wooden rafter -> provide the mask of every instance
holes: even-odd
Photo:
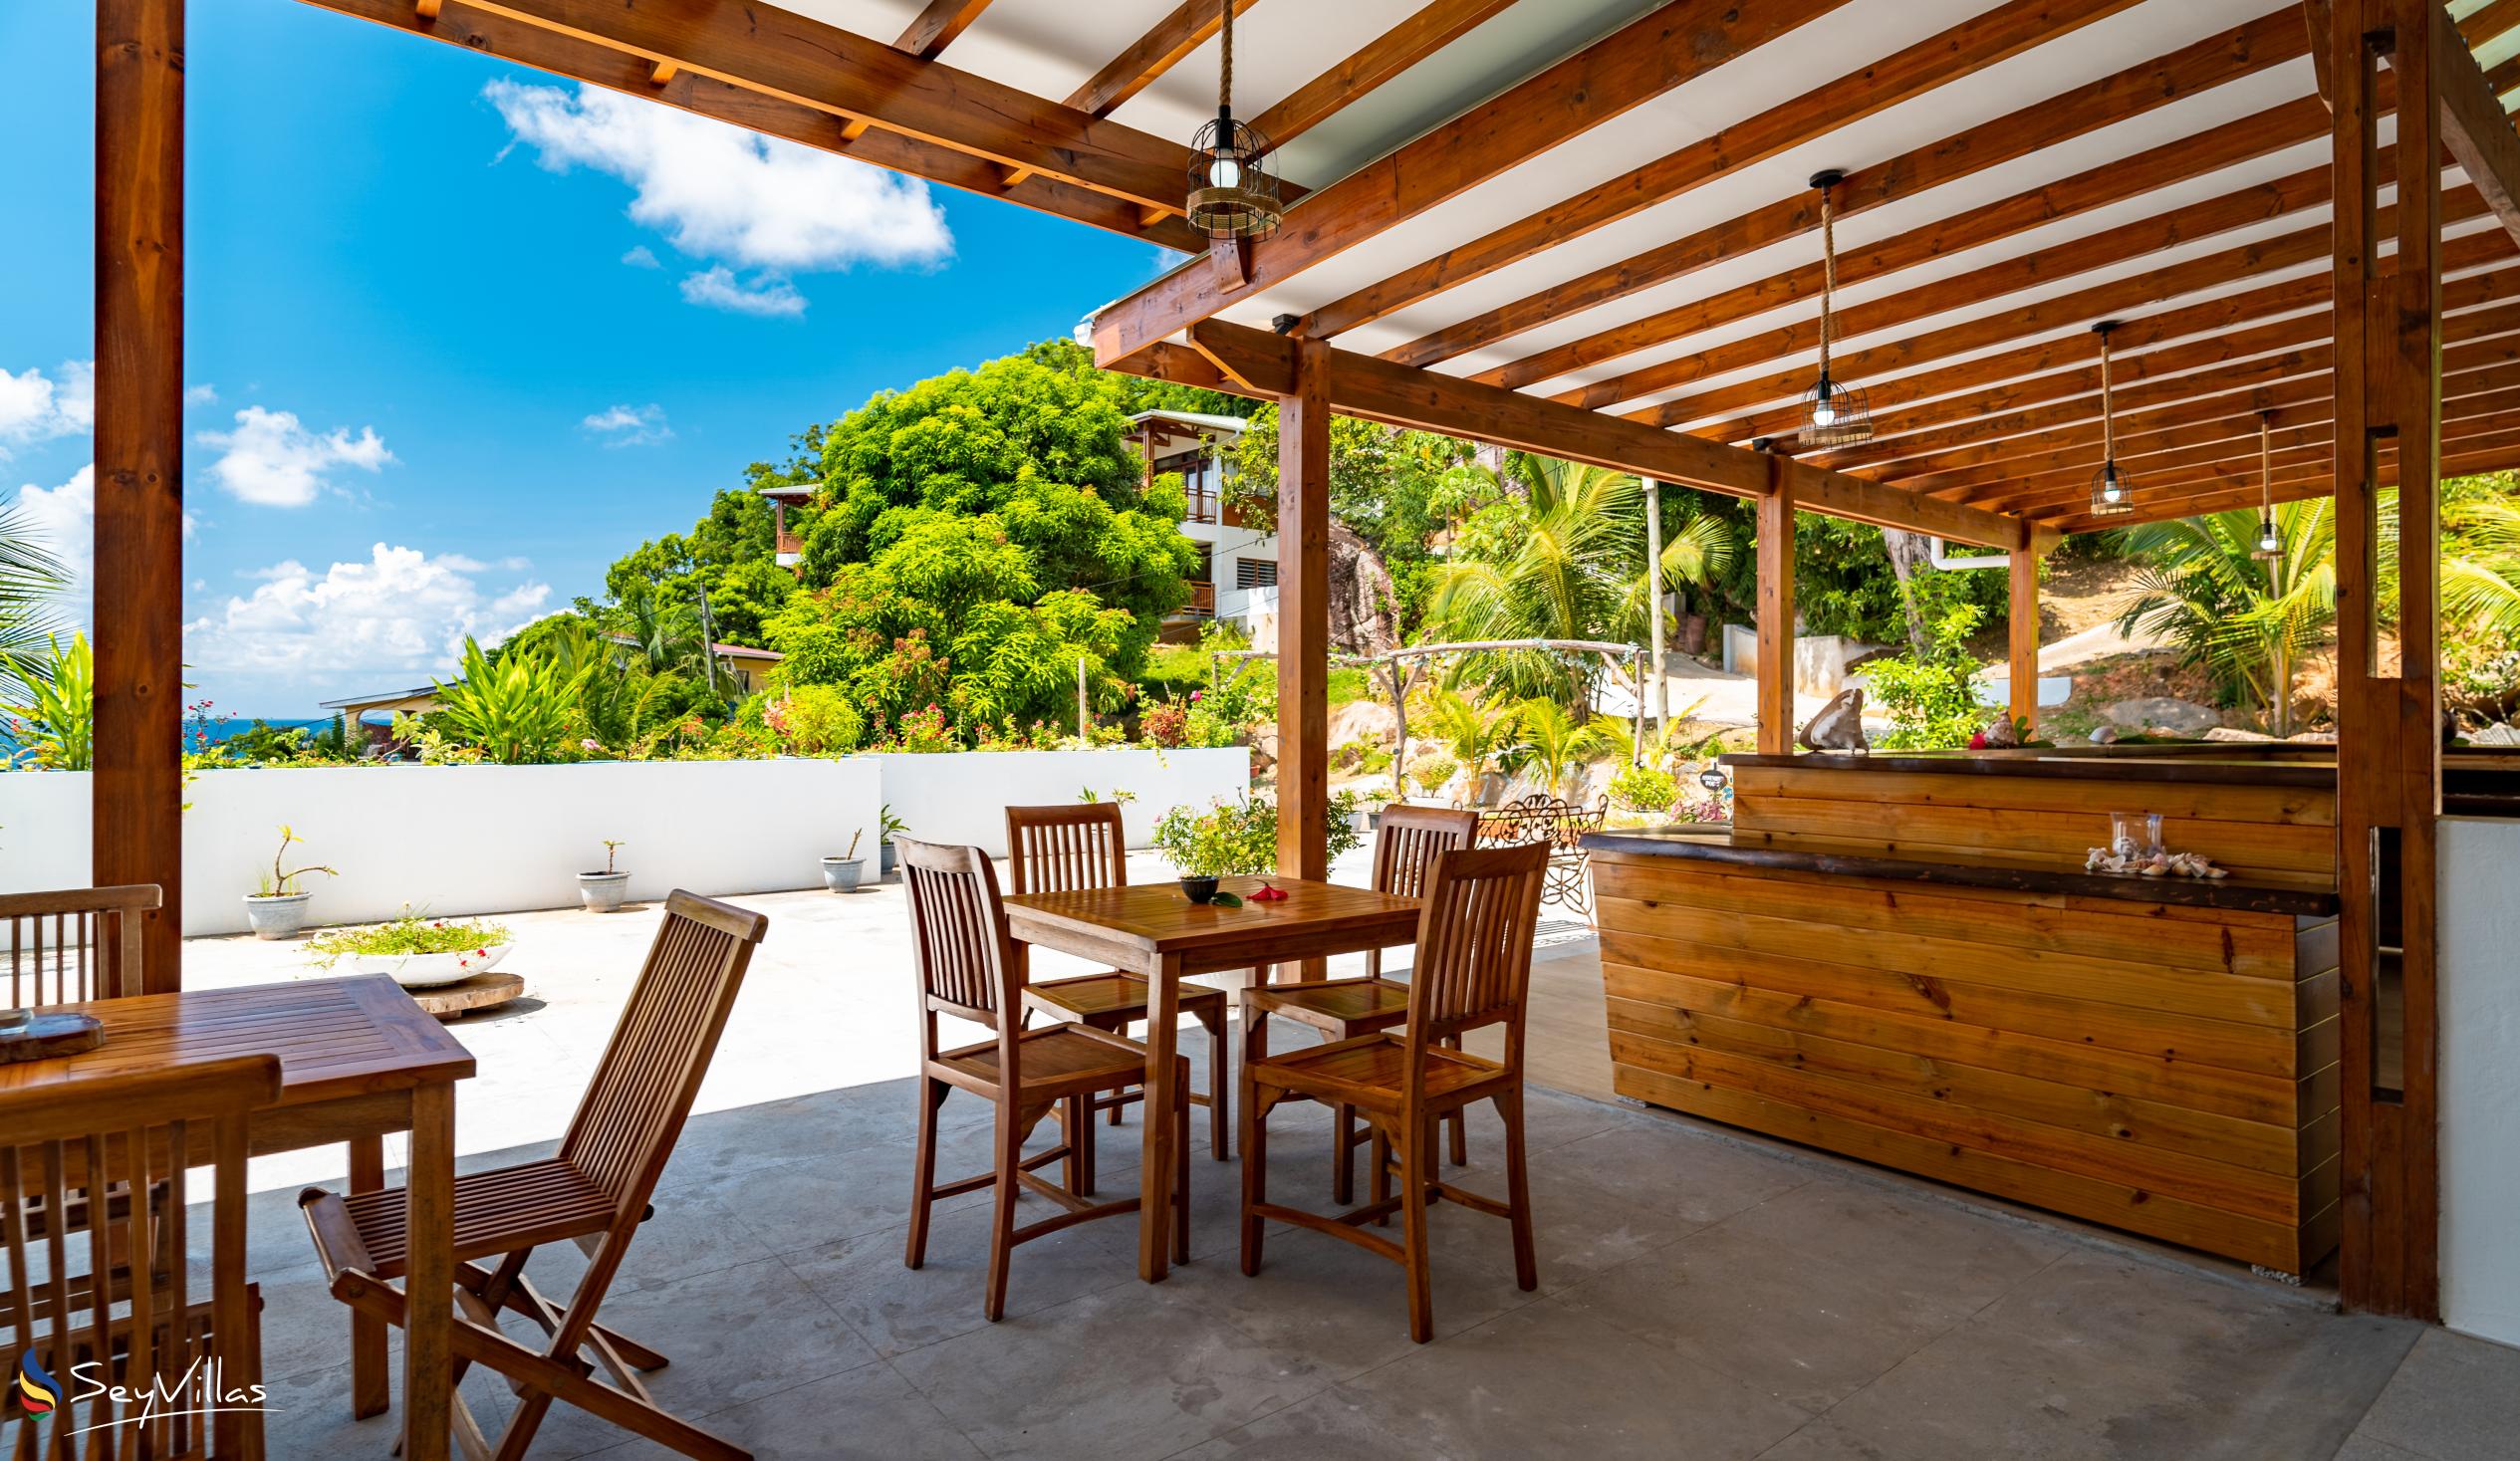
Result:
[[[1238,283],[1206,268],[1179,268],[1098,314],[1093,328],[1098,359],[1106,363],[1129,357],[1221,309],[1236,292],[1275,285],[1543,151],[1631,110],[1843,4],[1846,0],[1671,0],[1651,13],[1306,199],[1272,237],[1253,246]]]
[[[1995,63],[2067,31],[2123,10],[2139,0],[2082,0],[2060,5],[2048,0],[2013,0],[1849,75],[1843,76],[1626,173],[1310,311],[1297,329],[1300,334],[1329,337],[1363,326],[1676,197],[1700,185],[1899,104],[1961,75]]]
[[[1256,130],[1279,147],[1303,134],[1511,6],[1516,0],[1433,0],[1262,113],[1252,123]]]
[[[2439,122],[2445,143],[2505,230],[2520,241],[2520,137],[2465,41],[2443,10],[2433,12],[2431,77],[2439,103]]]
[[[986,10],[991,0],[931,0],[894,41],[895,48],[925,60],[934,60]]]
[[[659,85],[651,58],[465,5],[453,7],[434,23],[419,24],[402,0],[307,0],[310,4],[574,80],[658,101],[693,113],[953,187],[993,195],[1000,189],[1000,169],[989,157],[912,136],[694,71],[678,70]],[[1190,253],[1205,245],[1180,216],[1178,198],[1150,225],[1141,204],[1113,193],[1047,178],[1037,179],[1024,196],[1028,206]]]
[[[1219,32],[1222,19],[1221,0],[1181,0],[1180,4],[1105,66],[1065,100],[1068,107],[1097,118],[1105,117],[1162,76]],[[1237,18],[1257,0],[1233,0]]]
[[[588,43],[631,52],[839,117],[1153,208],[1180,208],[1188,155],[1181,143],[1156,137],[773,6],[725,6],[698,0],[466,0],[460,11],[505,17]]]
[[[1798,462],[1649,427],[1352,352],[1332,351],[1332,403],[1343,414],[1526,449],[1742,497],[1766,496],[1780,479],[1792,484],[1800,507],[1842,517],[1941,536],[1954,541],[2008,547],[2019,541],[2021,528],[2009,517],[1914,496],[1898,489]],[[1189,336],[1199,365],[1187,370],[1164,357],[1194,352],[1158,344],[1124,368],[1265,397],[1285,394],[1294,340],[1217,321],[1193,325]]]
[[[1871,280],[2151,192],[2183,177],[2268,154],[2299,140],[2299,126],[2319,124],[2317,104],[2301,101],[1945,218],[1840,256],[1841,280]],[[1837,317],[1837,340],[1859,338],[2055,280],[2102,268],[2325,202],[2328,184],[2320,167],[2062,242],[1957,276],[1843,308]],[[1625,350],[1632,342],[1675,340],[1819,293],[1822,264],[1806,264],[1481,375],[1495,383],[1531,383],[1563,372],[1595,350]],[[1817,316],[1722,348],[1653,363],[1565,392],[1561,397],[1588,406],[1610,406],[1766,362],[1794,359],[1794,379],[1775,393],[1790,396],[1806,388]],[[1636,411],[1655,424],[1681,424],[1765,399],[1745,384]],[[1843,360],[1845,377],[1867,382],[1884,369],[1928,359],[1886,361],[1874,349]]]

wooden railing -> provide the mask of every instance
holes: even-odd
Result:
[[[1191,592],[1190,600],[1179,611],[1187,616],[1213,618],[1216,611],[1216,598],[1215,587],[1212,582],[1191,581],[1188,586]]]
[[[776,554],[783,556],[793,555],[801,556],[805,547],[801,535],[793,532],[781,531],[776,536]]]

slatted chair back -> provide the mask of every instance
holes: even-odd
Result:
[[[140,951],[142,914],[162,905],[162,892],[155,883],[0,894],[0,938],[5,938],[6,986],[0,993],[0,1008],[40,1007],[138,995],[144,993]]]
[[[1405,1035],[1412,1074],[1421,1070],[1427,1045],[1490,1025],[1505,1024],[1508,1068],[1520,1070],[1532,948],[1548,853],[1545,843],[1497,849],[1444,851],[1435,854],[1424,886]]]
[[[216,1394],[246,1393],[261,1383],[253,1302],[246,1278],[247,1112],[278,1099],[280,1067],[277,1057],[256,1054],[198,1066],[87,1077],[0,1094],[0,1352],[12,1356],[0,1418],[8,1454],[65,1461],[88,1457],[254,1457],[261,1452],[261,1415],[246,1402],[200,1399],[205,1378]],[[108,1189],[158,1194],[157,1200],[128,1201],[110,1222],[47,1223],[45,1214],[70,1211],[84,1191]],[[200,1264],[186,1232],[189,1167],[212,1169],[209,1260]],[[153,1381],[180,1396],[152,1407],[115,1400],[107,1385],[146,1396]],[[173,1413],[219,1406],[211,1415]]]
[[[997,1037],[1003,1080],[1010,1091],[1020,1086],[1020,1012],[1024,977],[1010,950],[1011,940],[992,863],[976,847],[924,843],[896,838],[894,844],[906,890],[914,936],[914,960],[918,975],[923,1058],[934,1059],[940,1047],[936,1017],[945,1013],[989,1027]]]
[[[681,1131],[767,922],[766,916],[677,889],[667,897],[665,914],[620,1021],[559,1152],[614,1200],[616,1215],[641,1213]]]
[[[1379,816],[1372,887],[1388,895],[1418,897],[1436,852],[1469,849],[1475,845],[1478,815],[1468,810],[1432,808],[1395,804],[1386,807]]]
[[[1121,807],[1115,803],[1082,803],[1078,804],[1006,808],[1010,878],[1013,893],[1058,892],[1126,885],[1126,838]]]

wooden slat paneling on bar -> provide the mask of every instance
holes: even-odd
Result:
[[[2334,920],[2194,907],[2157,919],[2125,905],[1929,885],[1879,886],[1825,874],[1597,851],[1598,906],[1616,1088],[1621,1094],[2296,1274],[2334,1247],[2341,1182]],[[2298,797],[2295,787],[2247,790]]]

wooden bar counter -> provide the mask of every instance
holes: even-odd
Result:
[[[2339,1223],[2337,956],[2334,766],[2263,756],[1734,756],[1735,826],[1590,836],[1616,1090],[1654,1103],[2296,1275],[2336,1247]],[[2169,849],[2204,852],[2233,873],[2224,880],[2118,877],[2083,872],[2085,851],[2108,841],[2111,811],[2162,813]]]

